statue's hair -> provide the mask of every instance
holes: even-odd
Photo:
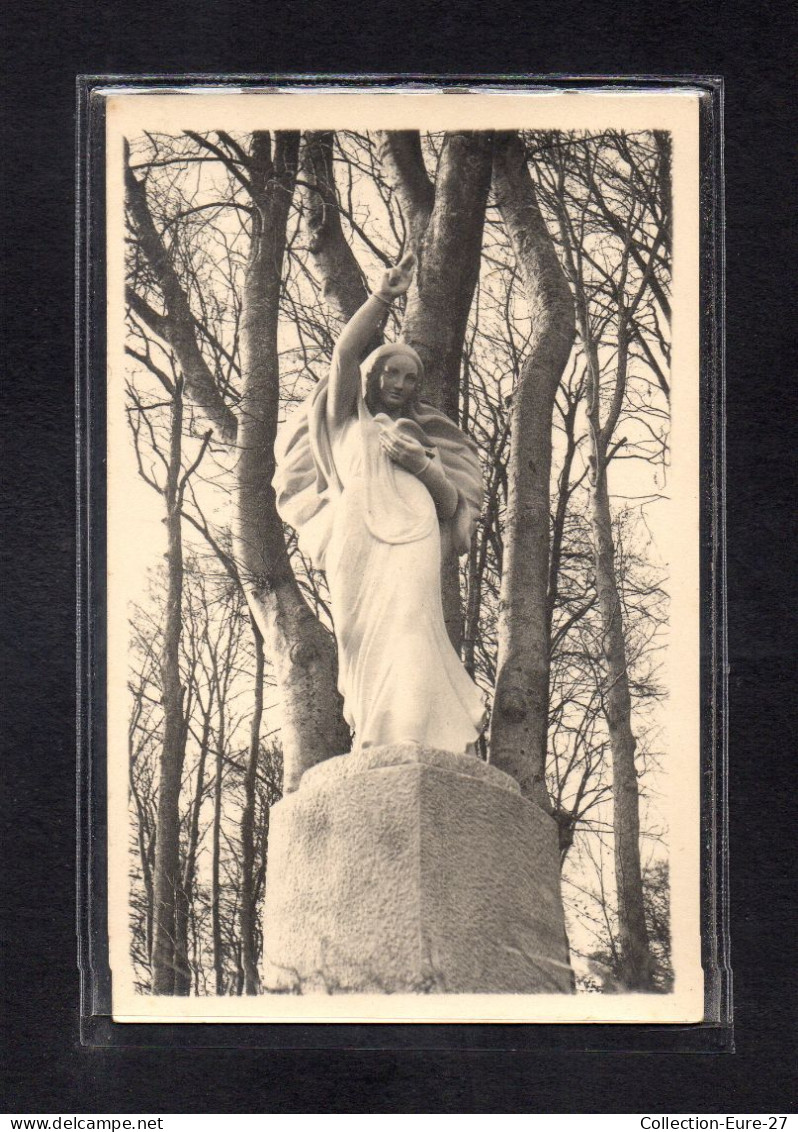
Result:
[[[385,364],[389,358],[398,355],[411,359],[416,364],[418,381],[414,400],[418,398],[424,379],[424,368],[422,360],[416,351],[409,345],[401,341],[385,343],[370,353],[361,365],[361,374],[363,395],[367,404],[372,405],[377,394],[377,383]]]

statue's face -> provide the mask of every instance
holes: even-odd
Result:
[[[379,377],[379,394],[382,405],[389,415],[398,416],[415,395],[418,383],[418,373],[416,364],[413,359],[402,355],[395,355],[387,357]]]

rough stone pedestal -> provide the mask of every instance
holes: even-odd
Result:
[[[558,850],[554,822],[535,805],[523,799],[513,778],[475,758],[408,745],[375,748],[329,760],[306,771],[299,788],[274,807],[270,824],[264,930],[264,983],[266,990],[309,993],[569,993],[572,989],[559,886]]]

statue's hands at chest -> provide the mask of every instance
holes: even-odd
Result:
[[[381,428],[380,443],[383,450],[393,461],[414,475],[419,475],[428,465],[430,458],[429,452],[419,441],[403,432],[394,425]]]

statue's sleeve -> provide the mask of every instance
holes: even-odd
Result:
[[[445,523],[447,539],[459,556],[468,552],[474,532],[482,507],[484,492],[482,469],[477,447],[471,439],[449,418],[427,402],[421,402],[415,418],[438,450],[446,475],[458,491],[458,503],[454,516]]]
[[[274,480],[277,509],[281,519],[297,531],[300,548],[311,560],[315,568],[324,569],[324,557],[331,530],[332,506],[341,489],[333,458],[326,411],[327,383],[325,379],[318,384],[310,395],[288,419],[279,431],[275,445],[276,466]]]
[[[449,522],[453,548],[459,556],[468,552],[482,506],[484,491],[481,463],[475,446],[459,429],[454,436],[447,431],[447,436],[436,438],[436,443],[446,475],[457,489],[458,501],[454,515]]]

